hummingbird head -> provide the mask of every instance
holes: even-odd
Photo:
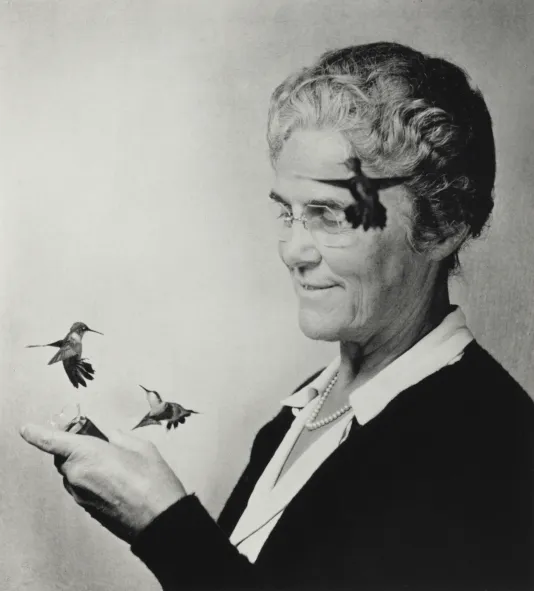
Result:
[[[156,391],[150,390],[141,385],[138,385],[146,392],[147,396],[147,399],[151,407],[155,406],[162,403],[162,399],[158,392]]]
[[[74,332],[80,335],[80,336],[84,334],[86,332],[92,332],[103,335],[101,334],[104,334],[100,332],[89,328],[85,323],[81,322],[75,322],[72,326],[70,330],[70,332]]]

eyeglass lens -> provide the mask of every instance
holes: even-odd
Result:
[[[294,217],[290,208],[283,204],[276,201],[270,200],[271,214],[276,223],[276,233],[280,241],[287,241],[291,239],[294,223],[303,223],[304,227],[309,231],[315,241],[320,245],[335,247],[345,246],[351,243],[354,233],[352,225],[347,222],[343,210],[336,211],[326,206],[318,206],[312,205],[304,206],[301,216]]]

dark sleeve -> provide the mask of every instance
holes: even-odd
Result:
[[[184,590],[239,589],[256,590],[262,587],[256,575],[256,569],[230,542],[227,536],[207,512],[194,494],[185,497],[167,509],[145,528],[131,546],[132,552],[144,562],[158,580],[164,591]]]

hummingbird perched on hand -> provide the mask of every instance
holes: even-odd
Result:
[[[137,425],[132,428],[132,430],[140,427],[158,424],[162,424],[162,421],[167,421],[166,428],[169,432],[173,428],[177,428],[179,423],[185,423],[186,418],[193,414],[200,414],[197,411],[186,409],[176,402],[169,402],[163,401],[161,397],[157,391],[149,390],[140,384],[140,386],[146,393],[147,399],[150,406],[150,410]]]
[[[87,360],[82,358],[82,338],[86,332],[92,332],[103,335],[103,333],[89,328],[84,322],[75,322],[71,327],[68,333],[63,339],[43,345],[30,345],[26,348],[52,346],[60,349],[52,358],[47,365],[50,365],[62,361],[66,373],[70,381],[76,389],[80,384],[86,388],[86,380],[93,380],[94,370],[92,366]]]

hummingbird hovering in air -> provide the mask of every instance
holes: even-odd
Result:
[[[47,365],[50,365],[62,361],[66,373],[70,381],[76,389],[80,384],[86,388],[86,380],[93,380],[94,370],[92,366],[87,360],[82,358],[82,338],[86,332],[94,332],[98,334],[103,334],[98,331],[91,329],[83,322],[75,322],[71,327],[68,333],[63,339],[43,345],[29,345],[28,348],[50,346],[59,348],[59,350],[52,358]]]
[[[174,402],[164,402],[158,392],[144,388],[146,387],[139,385],[146,393],[147,399],[150,406],[150,410],[137,425],[132,428],[132,430],[140,427],[158,424],[162,424],[162,421],[167,421],[166,428],[169,432],[171,428],[177,428],[179,423],[185,423],[186,418],[193,414],[199,414],[197,411],[186,409],[179,404]]]
[[[354,200],[353,204],[345,209],[346,220],[355,228],[362,226],[365,231],[371,228],[384,228],[386,224],[386,209],[379,199],[379,191],[402,184],[407,181],[410,177],[371,178],[367,176],[362,170],[361,162],[357,157],[347,159],[347,167],[355,174],[347,179],[314,179],[319,182],[349,190]]]

